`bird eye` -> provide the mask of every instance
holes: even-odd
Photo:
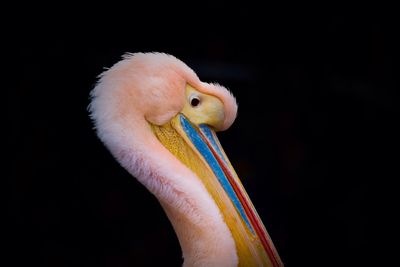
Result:
[[[192,107],[196,107],[200,104],[200,100],[198,96],[194,96],[190,97],[190,103]]]

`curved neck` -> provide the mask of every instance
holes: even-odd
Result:
[[[121,138],[118,142],[108,145],[110,149],[124,167],[144,185],[149,191],[155,195],[163,207],[176,232],[183,252],[184,266],[238,266],[238,257],[236,251],[235,242],[217,206],[203,185],[192,171],[185,166],[178,160],[161,144],[152,131],[147,121],[142,120],[140,128],[136,120],[135,129],[129,129],[124,125],[123,131],[119,133]]]

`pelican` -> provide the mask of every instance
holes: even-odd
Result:
[[[236,173],[216,136],[216,132],[226,130],[234,122],[237,112],[237,105],[234,96],[222,85],[202,82],[191,68],[174,56],[162,53],[135,53],[124,55],[121,60],[100,75],[97,83],[91,93],[91,102],[88,108],[98,136],[115,158],[130,174],[138,179],[160,202],[177,235],[183,253],[183,266],[284,266],[262,222]]]

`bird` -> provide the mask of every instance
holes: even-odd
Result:
[[[183,266],[257,266],[282,267],[283,263],[272,241],[231,163],[217,137],[216,132],[228,129],[236,118],[238,106],[235,98],[227,88],[217,83],[202,82],[195,72],[187,65],[173,55],[159,52],[137,53],[125,53],[120,60],[99,75],[96,83],[90,93],[89,113],[97,135],[117,161],[155,196],[163,208],[175,231],[182,251]]]

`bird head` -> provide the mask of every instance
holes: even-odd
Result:
[[[282,266],[280,259],[249,197],[217,138],[216,132],[228,129],[235,119],[237,112],[236,100],[226,88],[220,85],[201,82],[197,76],[186,64],[172,56],[160,53],[138,53],[125,55],[124,59],[102,74],[92,94],[93,99],[90,108],[99,136],[123,166],[135,176],[154,194],[163,202],[168,202],[167,206],[182,206],[178,196],[168,198],[172,187],[177,191],[191,190],[196,194],[196,186],[205,188],[211,200],[216,205],[234,240],[239,260],[244,265]],[[196,177],[190,185],[187,177]],[[180,198],[184,202],[184,197]]]

